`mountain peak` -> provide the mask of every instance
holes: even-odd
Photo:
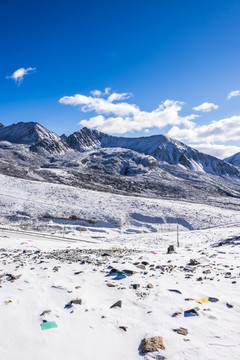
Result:
[[[48,130],[37,122],[19,122],[9,126],[0,127],[0,140],[5,140],[13,143],[26,144],[32,145],[37,143],[43,140],[43,139],[58,140],[60,139],[58,135]]]

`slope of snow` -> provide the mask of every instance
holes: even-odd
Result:
[[[223,202],[220,207],[188,202],[119,195],[108,193],[75,188],[70,186],[24,180],[0,175],[0,214],[2,218],[2,224],[27,227],[31,228],[36,225],[61,231],[65,225],[67,231],[78,234],[82,227],[90,233],[98,232],[97,228],[103,224],[104,229],[99,231],[104,233],[113,232],[118,233],[121,224],[123,231],[127,233],[136,232],[160,232],[168,230],[175,230],[178,223],[181,230],[185,229],[192,230],[240,222],[240,216],[239,211],[240,201],[236,198],[230,210],[226,208]],[[70,220],[73,216],[77,220]]]

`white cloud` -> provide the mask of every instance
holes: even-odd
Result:
[[[213,103],[205,102],[200,105],[193,108],[193,110],[197,111],[210,112],[211,110],[215,110],[218,109],[219,106]]]
[[[102,94],[103,93],[99,90],[93,90],[95,91],[91,91],[91,94],[94,96],[100,97]]]
[[[106,89],[109,93],[110,88],[106,88],[104,94],[101,93],[102,98],[94,90],[95,96],[87,96],[79,94],[75,94],[74,96],[65,96],[58,101],[62,104],[76,106],[80,106],[82,112],[94,112],[98,115],[88,119],[80,121],[81,125],[111,133],[125,134],[124,133],[135,130],[139,131],[147,128],[156,127],[160,129],[168,125],[180,125],[182,124],[189,129],[195,125],[192,120],[199,116],[193,114],[182,116],[178,114],[182,109],[184,103],[179,101],[167,100],[163,102],[155,109],[149,112],[140,110],[140,109],[137,105],[122,101],[130,97],[132,95],[128,93],[117,93],[115,92],[109,95],[108,98],[103,98],[103,95],[107,94]]]
[[[110,87],[106,87],[104,91],[105,92],[103,92],[99,90],[95,90],[91,91],[91,94],[94,96],[101,97],[99,96],[104,96],[109,94],[111,89]]]
[[[217,121],[213,121],[209,124],[200,126],[195,126],[191,128],[182,128],[182,129],[177,126],[172,127],[168,133],[168,135],[179,140],[194,143],[201,143],[203,142],[208,143],[221,142],[223,143],[229,141],[236,141],[240,140],[240,116],[232,116],[234,117],[227,118]]]
[[[108,99],[110,102],[124,100],[129,98],[133,95],[129,93],[111,93],[113,94],[109,95]]]
[[[14,72],[11,76],[7,76],[6,78],[10,78],[14,80],[17,84],[20,84],[23,80],[24,76],[27,75],[32,72],[36,70],[36,68],[28,67],[30,68],[20,68]]]
[[[232,91],[229,93],[227,98],[230,99],[233,97],[240,96],[240,90],[236,90]]]
[[[79,106],[83,113],[93,112],[96,114],[79,122],[80,125],[100,130],[108,133],[123,134],[133,131],[143,131],[147,134],[152,127],[162,129],[169,125],[172,126],[166,135],[179,140],[185,142],[203,152],[222,158],[228,157],[235,153],[240,151],[240,147],[232,145],[224,145],[232,141],[240,141],[240,116],[234,116],[209,123],[209,124],[198,126],[194,120],[199,116],[193,113],[182,117],[180,113],[183,107],[184,103],[179,101],[170,100],[166,100],[160,103],[157,108],[151,111],[143,111],[135,104],[130,103],[125,100],[132,96],[130,93],[120,93],[114,92],[110,93],[111,88],[106,88],[104,92],[97,90],[91,92],[92,96],[88,96],[80,94],[62,97],[59,102],[66,105]],[[193,109],[197,111],[211,111],[208,109],[215,109],[219,107],[212,103],[204,103]]]
[[[240,146],[229,145],[219,144],[207,144],[201,143],[203,144],[190,144],[188,145],[194,148],[195,148],[201,152],[223,159],[233,155],[240,151]]]

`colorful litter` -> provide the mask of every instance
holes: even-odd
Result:
[[[49,322],[44,322],[40,324],[40,325],[43,331],[44,330],[50,329],[52,328],[56,328],[58,327],[55,321],[51,321]]]
[[[204,304],[212,302],[210,301],[206,298],[200,298],[195,300],[197,301],[197,302],[201,304]]]

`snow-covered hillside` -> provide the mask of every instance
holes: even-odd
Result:
[[[240,200],[234,200],[233,204],[219,202],[218,206],[178,201],[119,195],[83,189],[78,189],[71,186],[50,184],[43,182],[37,182],[0,175],[0,209],[1,223],[13,227],[43,229],[47,231],[62,232],[65,225],[65,231],[76,235],[82,231],[86,231],[92,234],[99,231],[103,233],[111,232],[119,233],[121,227],[125,233],[176,231],[177,223],[180,230],[191,230],[240,223]]]
[[[225,159],[224,160],[229,163],[235,166],[240,167],[240,152],[237,153]]]

